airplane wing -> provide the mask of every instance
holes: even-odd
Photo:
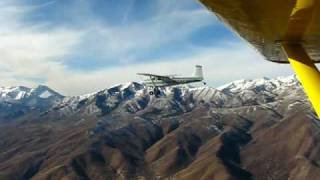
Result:
[[[267,60],[280,63],[288,63],[286,55],[281,46],[281,42],[287,41],[290,42],[301,42],[305,51],[314,62],[320,62],[320,0],[199,0],[209,9],[215,13],[219,19],[226,23],[230,27],[241,37],[246,40],[260,52]],[[299,11],[302,6],[304,9]]]
[[[253,46],[269,61],[281,63],[290,63],[293,69],[296,73],[318,116],[320,119],[320,72],[314,64],[320,62],[320,0],[199,0],[210,10],[214,12],[217,16],[239,35]]]
[[[137,73],[137,75],[146,76],[151,77],[149,78],[153,77],[158,78],[156,79],[161,80],[167,83],[173,83],[177,82],[174,80],[169,76],[157,75],[155,74],[145,73]]]

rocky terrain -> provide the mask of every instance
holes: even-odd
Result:
[[[159,98],[148,95],[148,90],[139,83],[130,83],[119,85],[91,94],[73,97],[65,97],[44,86],[33,89],[23,87],[5,88],[0,89],[0,179],[39,179],[81,179],[85,180],[90,179],[181,179],[185,180],[202,179],[244,179],[309,180],[320,178],[320,122],[316,117],[296,78],[290,77],[273,79],[239,80],[215,89],[208,87],[175,87],[163,89]]]

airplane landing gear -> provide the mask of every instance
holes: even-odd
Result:
[[[151,95],[155,95],[157,97],[162,93],[160,91],[157,87],[152,90],[154,91],[150,91],[149,94],[149,95],[153,96]]]
[[[155,96],[158,97],[161,93],[159,89],[157,88],[155,88],[154,91]]]

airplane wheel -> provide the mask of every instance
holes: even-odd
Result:
[[[149,95],[153,96],[151,95],[154,95],[154,93],[155,92],[151,91],[150,90]]]

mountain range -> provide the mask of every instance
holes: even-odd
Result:
[[[162,89],[159,97],[150,96],[147,88],[141,84],[134,82],[117,85],[97,92],[80,96],[66,97],[45,86],[39,86],[33,89],[25,87],[12,87],[0,88],[0,179],[145,179],[276,179],[317,179],[320,175],[320,124],[295,76],[271,79],[266,78],[251,80],[238,80],[217,88],[204,87],[179,86]]]

